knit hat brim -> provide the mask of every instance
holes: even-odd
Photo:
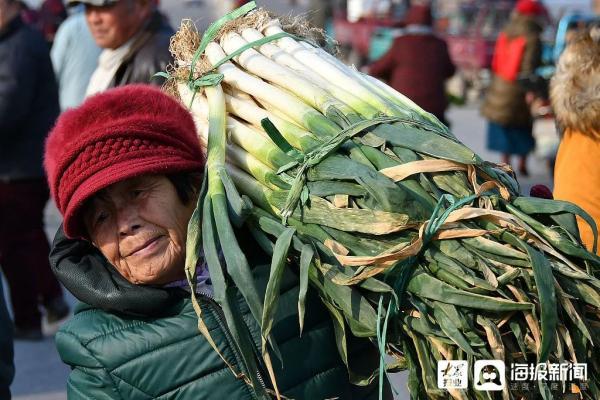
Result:
[[[64,219],[64,229],[68,238],[86,237],[81,218],[81,209],[94,194],[115,183],[135,177],[151,174],[170,174],[180,172],[201,172],[204,167],[205,157],[197,135],[194,122],[189,112],[174,99],[157,89],[146,85],[130,85],[113,89],[89,98],[80,106],[63,113],[47,139],[44,163],[52,196]]]
[[[132,159],[128,159],[118,162],[87,178],[73,193],[64,213],[63,227],[66,235],[70,238],[84,238],[88,237],[83,221],[83,215],[81,214],[87,202],[96,194],[102,190],[116,183],[144,175],[152,175],[159,174],[166,175],[181,172],[202,172],[203,166],[201,162],[188,161],[183,163],[181,159],[175,158],[170,160],[161,155],[154,156],[146,156],[142,158]]]

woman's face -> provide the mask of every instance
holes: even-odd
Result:
[[[169,179],[162,175],[149,175],[124,181],[112,185],[98,193],[91,199],[84,213],[84,222],[91,241],[127,280],[135,284],[164,284],[184,278],[185,246],[188,222],[192,214],[195,204],[194,199],[187,204],[183,204],[178,196],[175,188]]]

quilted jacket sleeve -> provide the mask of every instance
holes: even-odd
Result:
[[[69,377],[67,386],[68,400],[113,400],[122,398],[110,376],[106,369],[81,341],[79,337],[69,332],[61,331],[56,334],[56,342],[59,353],[65,363],[71,366],[72,370]]]
[[[96,370],[90,370],[83,368],[75,367],[70,374],[67,384],[67,392],[68,400],[110,400],[119,399],[122,397],[115,397],[117,394],[111,386],[110,377],[105,373],[100,373]]]

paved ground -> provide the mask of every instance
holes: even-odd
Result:
[[[66,398],[65,389],[65,384],[68,374],[68,368],[61,363],[56,352],[53,339],[49,337],[42,342],[36,343],[16,342],[15,351],[17,374],[12,389],[15,400],[61,400]],[[485,122],[479,115],[475,106],[450,110],[449,119],[452,123],[453,131],[458,137],[486,160],[495,162],[499,161],[498,155],[486,151],[484,142]],[[178,26],[178,22],[183,16],[190,17],[198,22],[199,27],[204,26],[216,16],[207,10],[213,10],[211,0],[204,0],[207,2],[174,0],[162,0],[163,7],[167,9],[174,26]],[[529,165],[531,174],[529,178],[520,180],[524,193],[528,193],[529,188],[532,184],[541,183],[551,186],[551,182],[543,163],[535,159],[531,159]],[[58,214],[53,206],[49,205],[47,211],[47,225],[48,237],[52,237],[60,221]],[[260,1],[260,5],[265,5],[281,13],[289,12],[292,8],[285,0],[273,0],[269,1]],[[394,384],[399,390],[396,399],[408,400],[408,395],[405,389],[405,375],[393,377]],[[295,7],[294,12],[306,12],[306,2],[299,1]],[[69,300],[73,305],[76,301],[69,296]]]

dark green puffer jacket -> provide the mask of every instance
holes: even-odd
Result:
[[[67,240],[59,230],[51,255],[53,269],[64,285],[83,301],[94,306],[79,305],[75,315],[56,335],[57,347],[62,360],[73,368],[68,383],[68,399],[125,399],[129,400],[146,399],[252,399],[257,397],[251,387],[235,377],[225,363],[198,331],[197,318],[188,294],[182,290],[170,290],[130,285],[87,242]],[[297,306],[298,286],[296,276],[289,271],[284,280],[273,334],[282,355],[283,367],[274,358],[278,387],[286,397],[298,399],[377,399],[377,386],[360,388],[350,384],[347,371],[338,354],[332,325],[329,316],[315,293],[310,291],[307,297],[304,333],[299,337]],[[199,296],[203,318],[222,355],[236,370],[244,372],[219,306],[209,297]],[[349,345],[353,365],[363,372],[376,368],[378,359],[375,347],[368,342],[354,339]],[[258,361],[260,352],[260,329],[238,292],[238,305],[253,339]],[[264,293],[270,267],[263,265],[253,269],[259,292]],[[268,384],[268,376],[261,364],[261,379]]]

